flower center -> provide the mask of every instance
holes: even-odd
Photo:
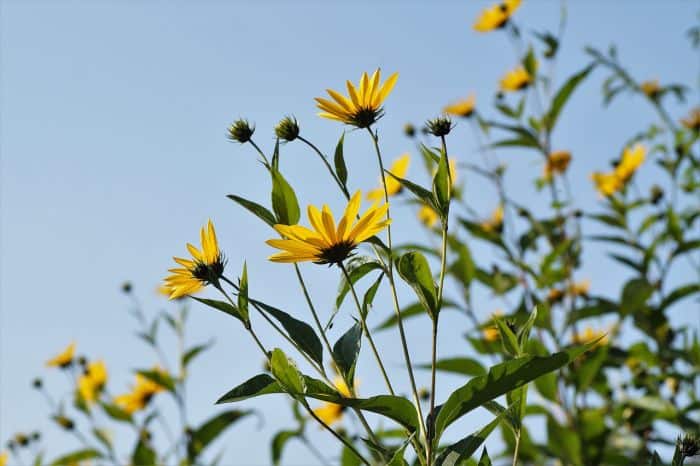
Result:
[[[341,262],[352,255],[352,252],[357,246],[353,241],[343,241],[335,244],[321,251],[317,261],[314,262],[317,264],[336,264]]]

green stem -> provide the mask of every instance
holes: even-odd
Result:
[[[259,155],[263,158],[264,164],[268,170],[272,167],[271,166],[267,158],[263,152],[255,142],[251,139],[248,142],[255,148]]]
[[[424,417],[422,411],[420,399],[418,392],[410,354],[408,349],[407,340],[396,289],[393,272],[393,251],[391,231],[390,223],[387,227],[387,237],[389,252],[389,259],[386,267],[387,277],[389,281],[394,309],[397,319],[403,353],[409,377],[414,398],[414,402],[419,416],[420,424],[424,434],[427,435]],[[389,198],[386,182],[384,166],[380,148],[376,134],[375,135],[370,128],[366,128],[373,142],[378,161],[385,198],[387,205],[387,219],[390,219]]]
[[[512,466],[517,466],[517,461],[518,459],[520,442],[521,434],[520,429],[516,434],[515,442],[513,459],[512,464]]]
[[[378,365],[382,374],[388,390],[391,395],[396,395],[385,368],[366,322],[366,317],[361,305],[357,294],[348,272],[346,268],[342,262],[339,262],[338,265],[350,287],[350,290],[359,313],[361,325],[365,335],[366,336]]]
[[[345,186],[340,180],[330,164],[327,157],[312,143],[306,139],[299,135],[297,138],[298,139],[306,144],[315,151],[323,162],[329,172],[344,195],[348,199],[351,197]]]

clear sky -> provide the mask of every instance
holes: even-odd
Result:
[[[225,129],[233,119],[244,116],[257,124],[256,139],[268,151],[274,142],[272,128],[283,115],[295,114],[305,135],[329,152],[342,131],[338,124],[317,118],[313,98],[379,66],[386,72],[400,71],[400,78],[379,127],[388,158],[414,148],[401,134],[402,124],[435,116],[446,102],[474,90],[480,102],[489,102],[500,77],[516,60],[510,44],[502,34],[476,35],[470,25],[485,3],[473,1],[295,1],[170,2],[160,1],[3,1],[1,8],[1,196],[0,439],[38,427],[49,431],[45,405],[29,385],[33,377],[44,374],[43,361],[74,339],[82,353],[108,361],[112,391],[125,390],[132,368],[152,365],[156,359],[132,336],[134,325],[119,284],[130,279],[152,314],[169,305],[152,291],[170,266],[170,256],[184,253],[184,242],[196,240],[201,224],[213,218],[233,276],[247,258],[252,293],[299,316],[305,312],[291,268],[267,262],[269,229],[224,197],[231,192],[268,204],[269,182],[250,149],[225,140]],[[697,1],[569,1],[569,22],[557,70],[558,83],[586,64],[585,44],[604,48],[613,41],[633,76],[698,85],[699,58],[683,35],[697,20]],[[606,74],[599,71],[583,85],[570,103],[555,136],[555,147],[573,151],[572,188],[583,207],[597,202],[587,175],[618,155],[623,143],[656,117],[641,100],[624,95],[603,113],[599,89]],[[194,422],[215,413],[212,403],[218,396],[258,371],[262,361],[237,323],[225,316],[195,305],[191,316],[190,341],[201,342],[215,336],[217,345],[194,366],[188,398]],[[261,427],[253,418],[234,427],[225,443],[227,465],[268,465],[268,441],[276,427],[291,427],[291,417],[281,396],[240,405],[259,409],[265,421]],[[342,201],[314,155],[297,143],[283,147],[282,168],[304,204],[327,202],[338,208]],[[509,151],[500,157],[509,164],[508,188],[526,203],[542,203],[546,197],[532,189],[532,179],[541,169],[533,155]],[[370,188],[378,181],[369,141],[361,132],[348,134],[346,151],[352,187]],[[558,23],[559,1],[526,0],[515,18],[529,28],[554,30]],[[317,266],[303,267],[324,314],[330,312],[339,276]],[[623,272],[607,262],[587,259],[581,277],[590,277],[595,293],[612,293]],[[464,320],[446,318],[442,356],[465,353]],[[467,196],[484,216],[496,205],[496,194],[472,177],[467,180]],[[468,128],[458,126],[450,142],[454,156],[468,160],[477,156]],[[407,325],[417,362],[429,359],[427,336],[418,321]],[[366,354],[359,368],[362,394],[379,392],[382,388]],[[392,366],[402,363],[396,333],[388,331],[377,338]],[[396,211],[397,236],[404,239],[415,233],[413,213],[405,207]],[[310,464],[302,447],[292,443],[286,457],[290,465]],[[53,456],[70,448],[64,437],[54,434],[47,438]],[[390,313],[387,296],[379,296],[373,316],[377,323]],[[485,297],[476,306],[483,317],[504,303]],[[640,172],[640,185],[650,186],[654,172],[649,166]],[[45,377],[51,387],[61,387],[64,380],[54,373]],[[441,397],[463,380],[447,377]],[[487,265],[492,251],[477,248],[478,259]],[[462,433],[472,431],[479,419],[465,419]],[[320,446],[335,444],[312,428]],[[687,112],[688,105],[671,109],[677,118]],[[263,339],[274,344],[273,334],[262,331]],[[349,323],[346,312],[335,332]],[[699,102],[696,89],[690,101]]]

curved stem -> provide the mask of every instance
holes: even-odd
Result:
[[[345,186],[340,180],[330,164],[327,157],[312,143],[306,139],[299,135],[297,138],[298,139],[306,144],[315,151],[323,162],[329,172],[344,195],[348,199],[351,197]]]
[[[255,148],[258,153],[262,158],[266,167],[266,168],[270,169],[271,166],[267,158],[263,152],[255,142],[251,139],[248,142]]]
[[[377,363],[382,374],[387,387],[391,395],[395,395],[395,393],[376,346],[374,342],[366,322],[366,317],[361,305],[353,284],[347,270],[342,262],[339,262],[338,265],[342,271],[346,280],[349,284],[352,296],[357,307],[362,328],[373,352]]]
[[[393,272],[393,250],[391,232],[391,223],[387,227],[387,239],[389,251],[388,263],[386,267],[387,277],[389,281],[394,309],[396,315],[405,362],[414,398],[414,403],[418,412],[420,423],[423,433],[427,435],[424,417],[422,411],[420,399],[418,392],[410,354],[408,349],[407,340],[396,289]],[[377,136],[370,128],[366,128],[373,142],[379,166],[381,179],[385,197],[385,201],[389,207],[389,198],[383,161],[380,150]],[[390,219],[390,210],[387,206],[387,218]]]

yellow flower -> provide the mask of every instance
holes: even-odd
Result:
[[[274,262],[291,263],[310,261],[319,264],[329,264],[340,263],[352,254],[353,250],[361,243],[378,233],[390,224],[390,220],[385,217],[388,209],[387,203],[377,207],[376,203],[357,219],[361,201],[361,193],[359,189],[350,200],[342,217],[336,227],[332,212],[326,204],[321,211],[311,204],[308,208],[308,217],[314,230],[298,225],[274,225],[275,230],[282,235],[284,239],[269,239],[266,244],[283,251],[272,255],[268,259]]]
[[[468,97],[452,103],[444,107],[443,111],[448,114],[459,117],[470,117],[473,113],[475,108],[475,104],[476,98],[474,94],[470,94]]]
[[[584,344],[592,341],[602,337],[596,345],[606,345],[608,342],[608,338],[606,332],[599,330],[595,330],[591,327],[587,327],[582,333],[574,333],[572,336],[572,343],[577,344]]]
[[[130,392],[116,396],[113,401],[127,413],[132,414],[145,408],[152,399],[154,395],[164,390],[163,386],[137,373],[135,384]],[[154,370],[165,374],[165,371],[155,366]]]
[[[500,89],[503,91],[517,91],[526,88],[532,81],[532,77],[522,65],[520,65],[514,69],[507,72],[500,81]]]
[[[644,161],[645,160],[646,150],[644,146],[640,144],[637,144],[629,149],[629,147],[624,149],[620,163],[616,166],[614,171],[616,176],[624,183],[628,181]]]
[[[192,259],[174,257],[174,261],[183,267],[181,268],[168,269],[172,274],[164,279],[164,286],[170,290],[169,299],[174,299],[193,294],[199,291],[208,284],[217,282],[223,273],[225,262],[219,248],[213,223],[209,220],[207,227],[200,230],[201,251],[191,244],[186,244]]]
[[[357,89],[350,81],[346,82],[348,98],[330,88],[326,90],[333,101],[319,97],[315,99],[318,107],[322,111],[318,116],[338,121],[361,128],[369,127],[383,115],[382,104],[393,88],[398,78],[398,73],[393,74],[380,86],[381,71],[377,69],[370,78],[366,72],[362,74],[359,85]]]
[[[682,125],[691,130],[700,131],[700,106],[692,109],[687,117],[680,120]]]
[[[547,296],[547,300],[552,303],[557,302],[563,299],[564,295],[564,293],[561,289],[555,288],[551,288],[553,289],[550,289]]]
[[[623,184],[614,172],[608,173],[595,172],[590,176],[600,194],[604,196],[610,196],[622,188]]]
[[[66,368],[72,364],[75,353],[76,346],[75,342],[72,342],[59,354],[46,362],[46,366],[51,367],[57,367]]]
[[[410,154],[406,153],[394,161],[388,171],[395,176],[401,178],[405,178],[410,162]],[[385,174],[384,178],[388,195],[392,196],[397,194],[401,191],[402,187],[401,183],[392,176]],[[371,190],[367,193],[367,199],[377,201],[384,199],[384,187],[380,186],[379,188]]]
[[[8,457],[9,456],[7,451],[3,451],[5,452],[0,453],[0,466],[5,466],[7,465]]]
[[[426,204],[423,204],[420,208],[417,215],[419,220],[428,227],[432,228],[436,224],[439,219],[439,215],[433,208]]]
[[[321,406],[313,410],[314,414],[327,425],[331,425],[341,420],[342,418],[345,407],[331,402],[326,402]],[[338,391],[343,397],[350,398],[351,394],[345,381],[340,377],[336,377],[334,380],[334,385]]]
[[[582,296],[587,295],[590,289],[590,285],[591,283],[590,279],[586,279],[579,282],[571,283],[568,289],[569,294],[573,296]]]
[[[485,341],[489,342],[493,342],[498,340],[500,337],[500,333],[499,331],[496,327],[490,326],[485,328],[482,331],[482,335]]]
[[[521,4],[521,0],[505,0],[501,3],[493,5],[486,9],[484,9],[472,27],[479,32],[486,32],[503,27]]]
[[[489,219],[484,221],[480,224],[482,228],[486,231],[491,232],[497,231],[501,229],[503,223],[504,213],[503,205],[499,205],[492,213]]]
[[[81,396],[87,403],[91,403],[95,401],[107,382],[108,375],[105,363],[101,360],[89,363],[85,372],[85,373],[78,378],[78,390]]]
[[[659,93],[661,89],[658,79],[653,80],[649,80],[645,81],[640,84],[640,88],[644,94],[648,97],[652,99],[656,97]]]
[[[555,151],[549,154],[544,169],[543,177],[547,180],[551,179],[553,175],[565,173],[571,160],[571,153],[568,151],[561,150],[563,151]]]

